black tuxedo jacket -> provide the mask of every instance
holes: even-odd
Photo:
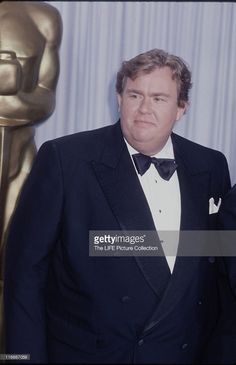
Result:
[[[137,363],[194,363],[203,359],[222,312],[222,306],[219,283],[221,260],[213,257],[177,257],[174,271],[164,293],[161,289],[162,274],[167,266],[165,259],[159,258],[156,271],[142,257],[89,257],[88,239],[90,230],[155,230],[153,219],[118,124],[96,130],[76,134],[45,143],[39,151],[30,175],[23,189],[10,229],[6,251],[5,294],[6,353],[30,354],[32,362]],[[215,227],[216,215],[209,215],[209,199],[223,197],[230,186],[228,167],[225,158],[221,153],[201,146],[172,133],[172,138],[181,193],[181,230],[207,230]],[[219,361],[224,361],[220,348]],[[226,343],[221,343],[222,351]]]

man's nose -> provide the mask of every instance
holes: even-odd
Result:
[[[142,113],[151,113],[152,109],[151,102],[148,98],[143,98],[140,103],[139,107],[139,111]]]

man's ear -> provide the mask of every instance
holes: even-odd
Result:
[[[120,111],[120,109],[122,98],[121,94],[118,94],[117,92],[117,98],[119,109]]]
[[[187,102],[182,101],[180,106],[178,106],[176,121],[180,120],[181,118],[185,113],[187,109]]]

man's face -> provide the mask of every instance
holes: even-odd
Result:
[[[118,96],[118,102],[120,109],[121,128],[124,136],[131,146],[140,152],[149,155],[153,155],[159,152],[164,146],[171,132],[176,121],[180,119],[185,110],[185,107],[179,107],[177,101],[177,85],[176,81],[172,79],[172,72],[169,67],[158,68],[148,74],[141,74],[134,80],[127,78],[126,84],[122,94]]]

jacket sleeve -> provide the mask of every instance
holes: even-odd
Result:
[[[228,192],[222,202],[219,212],[219,223],[221,231],[222,242],[223,246],[226,243],[230,249],[229,254],[225,259],[226,264],[231,286],[233,291],[236,299],[236,183],[232,189]],[[236,300],[235,302],[235,312],[236,310]]]
[[[63,202],[63,184],[60,161],[55,146],[52,142],[47,142],[40,149],[37,155],[31,171],[25,183],[10,226],[6,247],[5,256],[4,285],[4,302],[6,354],[29,354],[31,363],[43,362],[47,362],[47,354],[45,312],[45,291],[50,254],[57,241]]]

